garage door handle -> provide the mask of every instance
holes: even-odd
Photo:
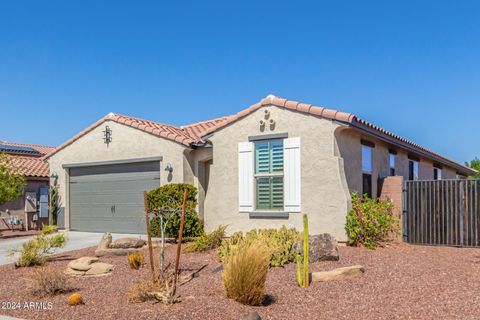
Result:
[[[111,208],[111,213],[114,214],[115,214],[115,205],[112,205]]]

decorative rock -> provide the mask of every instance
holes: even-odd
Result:
[[[132,248],[139,248],[143,247],[146,243],[146,241],[137,237],[123,237],[125,238],[120,238],[115,240],[111,243],[109,247],[112,248],[121,248],[125,249]]]
[[[319,235],[309,236],[309,262],[311,263],[319,261],[339,261],[339,255],[338,244],[335,238],[328,233],[324,233]],[[300,252],[303,256],[303,239],[302,241],[296,242],[293,246],[293,248]]]
[[[141,239],[133,237],[129,237],[118,239],[115,241],[119,247],[115,248],[112,248],[112,235],[107,231],[102,237],[95,251],[95,255],[98,257],[107,256],[126,255],[137,247],[128,248],[120,247],[125,245],[125,243],[129,242],[133,244],[138,246],[142,242],[142,247],[145,243],[145,241]],[[132,238],[136,241],[130,242]]]
[[[90,269],[92,264],[93,263],[98,261],[99,259],[96,257],[82,257],[72,261],[68,264],[68,268],[79,271],[86,271]]]
[[[110,245],[112,242],[112,235],[108,232],[102,236],[102,237],[97,247],[97,250],[104,250],[108,249]]]
[[[246,320],[261,320],[261,316],[256,312],[254,311],[252,311],[248,313],[245,317]]]
[[[97,262],[92,264],[90,269],[84,274],[87,276],[95,276],[109,274],[113,269],[113,265],[101,262]]]
[[[217,273],[223,271],[223,264],[222,264],[218,266],[213,269],[212,270],[213,273]]]
[[[365,271],[364,267],[360,265],[356,265],[354,266],[339,268],[329,271],[319,272],[315,272],[311,274],[312,282],[319,281],[327,281],[342,280],[351,279],[362,275]]]
[[[71,276],[81,276],[85,275],[85,271],[80,271],[69,268],[67,268],[64,272],[66,275]]]

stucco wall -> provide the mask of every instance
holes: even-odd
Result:
[[[378,190],[378,179],[384,178],[389,175],[389,151],[391,146],[380,140],[362,133],[350,127],[340,127],[335,131],[336,139],[336,154],[343,158],[345,162],[345,172],[350,192],[362,192],[362,172],[361,149],[361,139],[367,140],[375,144],[372,153],[372,195],[376,197]],[[404,180],[408,180],[409,167],[408,162],[408,152],[394,147],[397,153],[395,159],[395,175],[402,176]],[[424,180],[433,179],[433,172],[434,164],[432,160],[424,158],[420,158],[419,167],[419,179]],[[442,179],[455,179],[456,173],[455,169],[443,166],[442,171]]]
[[[54,172],[58,174],[59,195],[59,205],[64,212],[65,216],[65,228],[69,228],[68,207],[68,173],[66,169],[62,168],[63,164],[132,159],[141,158],[163,156],[160,173],[160,181],[161,185],[169,183],[184,182],[185,171],[192,181],[191,174],[191,170],[184,160],[184,153],[185,147],[179,144],[112,121],[106,121],[106,122],[58,152],[48,159],[50,166],[50,173]],[[103,132],[108,124],[112,132],[112,142],[108,145],[103,142]],[[168,162],[172,165],[173,171],[171,175],[163,169]]]
[[[345,217],[349,207],[350,199],[343,170],[343,160],[334,154],[334,132],[338,125],[331,121],[275,107],[263,107],[253,113],[215,133],[210,139],[213,145],[213,162],[210,166],[210,174],[207,194],[205,200],[205,226],[208,232],[219,225],[229,225],[227,231],[231,233],[239,230],[244,231],[256,228],[277,228],[283,225],[303,230],[302,213],[290,213],[288,219],[256,218],[250,218],[248,213],[240,213],[238,199],[238,143],[248,141],[248,136],[277,133],[288,133],[288,137],[301,137],[301,210],[309,215],[309,227],[312,234],[327,232],[333,234],[338,240],[346,240],[344,228]],[[276,121],[275,127],[266,126],[262,132],[259,122],[264,116],[264,109],[269,109],[271,113],[270,118]]]
[[[13,216],[17,216],[21,219],[23,223],[23,227],[26,228],[26,220],[27,222],[25,211],[25,193],[23,195],[12,201],[7,202],[0,206],[0,230],[5,230],[10,229],[3,220],[3,219],[7,220]],[[49,184],[48,179],[27,179],[27,181],[24,189],[26,193],[27,192],[38,192],[38,188],[44,187],[48,188]],[[48,225],[48,218],[40,218],[36,221],[32,221],[33,213],[29,213],[28,218],[28,229],[34,229],[41,228],[45,225]],[[16,226],[15,228],[17,229],[20,227]]]

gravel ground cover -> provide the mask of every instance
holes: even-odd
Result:
[[[309,264],[311,271],[329,270],[338,267],[360,264],[366,267],[366,273],[360,278],[338,282],[314,283],[307,289],[297,288],[295,276],[296,269],[293,263],[283,268],[270,268],[266,290],[267,296],[263,306],[247,307],[226,298],[222,288],[221,273],[211,271],[220,264],[214,251],[203,254],[182,254],[181,266],[185,273],[208,264],[195,279],[180,288],[182,302],[171,306],[150,303],[132,304],[127,302],[126,291],[137,278],[149,275],[147,266],[139,271],[130,269],[125,257],[100,258],[102,262],[115,264],[113,275],[94,278],[72,278],[73,282],[85,300],[85,305],[71,307],[66,304],[67,294],[39,299],[29,294],[25,288],[25,278],[29,270],[25,268],[17,269],[10,265],[0,267],[0,298],[1,304],[0,314],[29,319],[244,319],[248,312],[257,311],[263,319],[480,319],[480,249],[415,246],[401,244],[373,251],[361,248],[341,247],[340,261]],[[62,271],[71,259],[94,254],[94,247],[58,255],[49,265]],[[51,302],[52,310],[33,310],[29,309],[9,310],[4,309],[6,302],[39,302]],[[167,248],[167,261],[173,261],[175,245]]]

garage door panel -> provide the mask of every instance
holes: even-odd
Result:
[[[151,163],[139,163],[108,166],[70,168],[70,224],[72,230],[107,232],[145,233],[145,223],[143,203],[143,192],[157,188],[160,184],[160,166],[158,161]]]

